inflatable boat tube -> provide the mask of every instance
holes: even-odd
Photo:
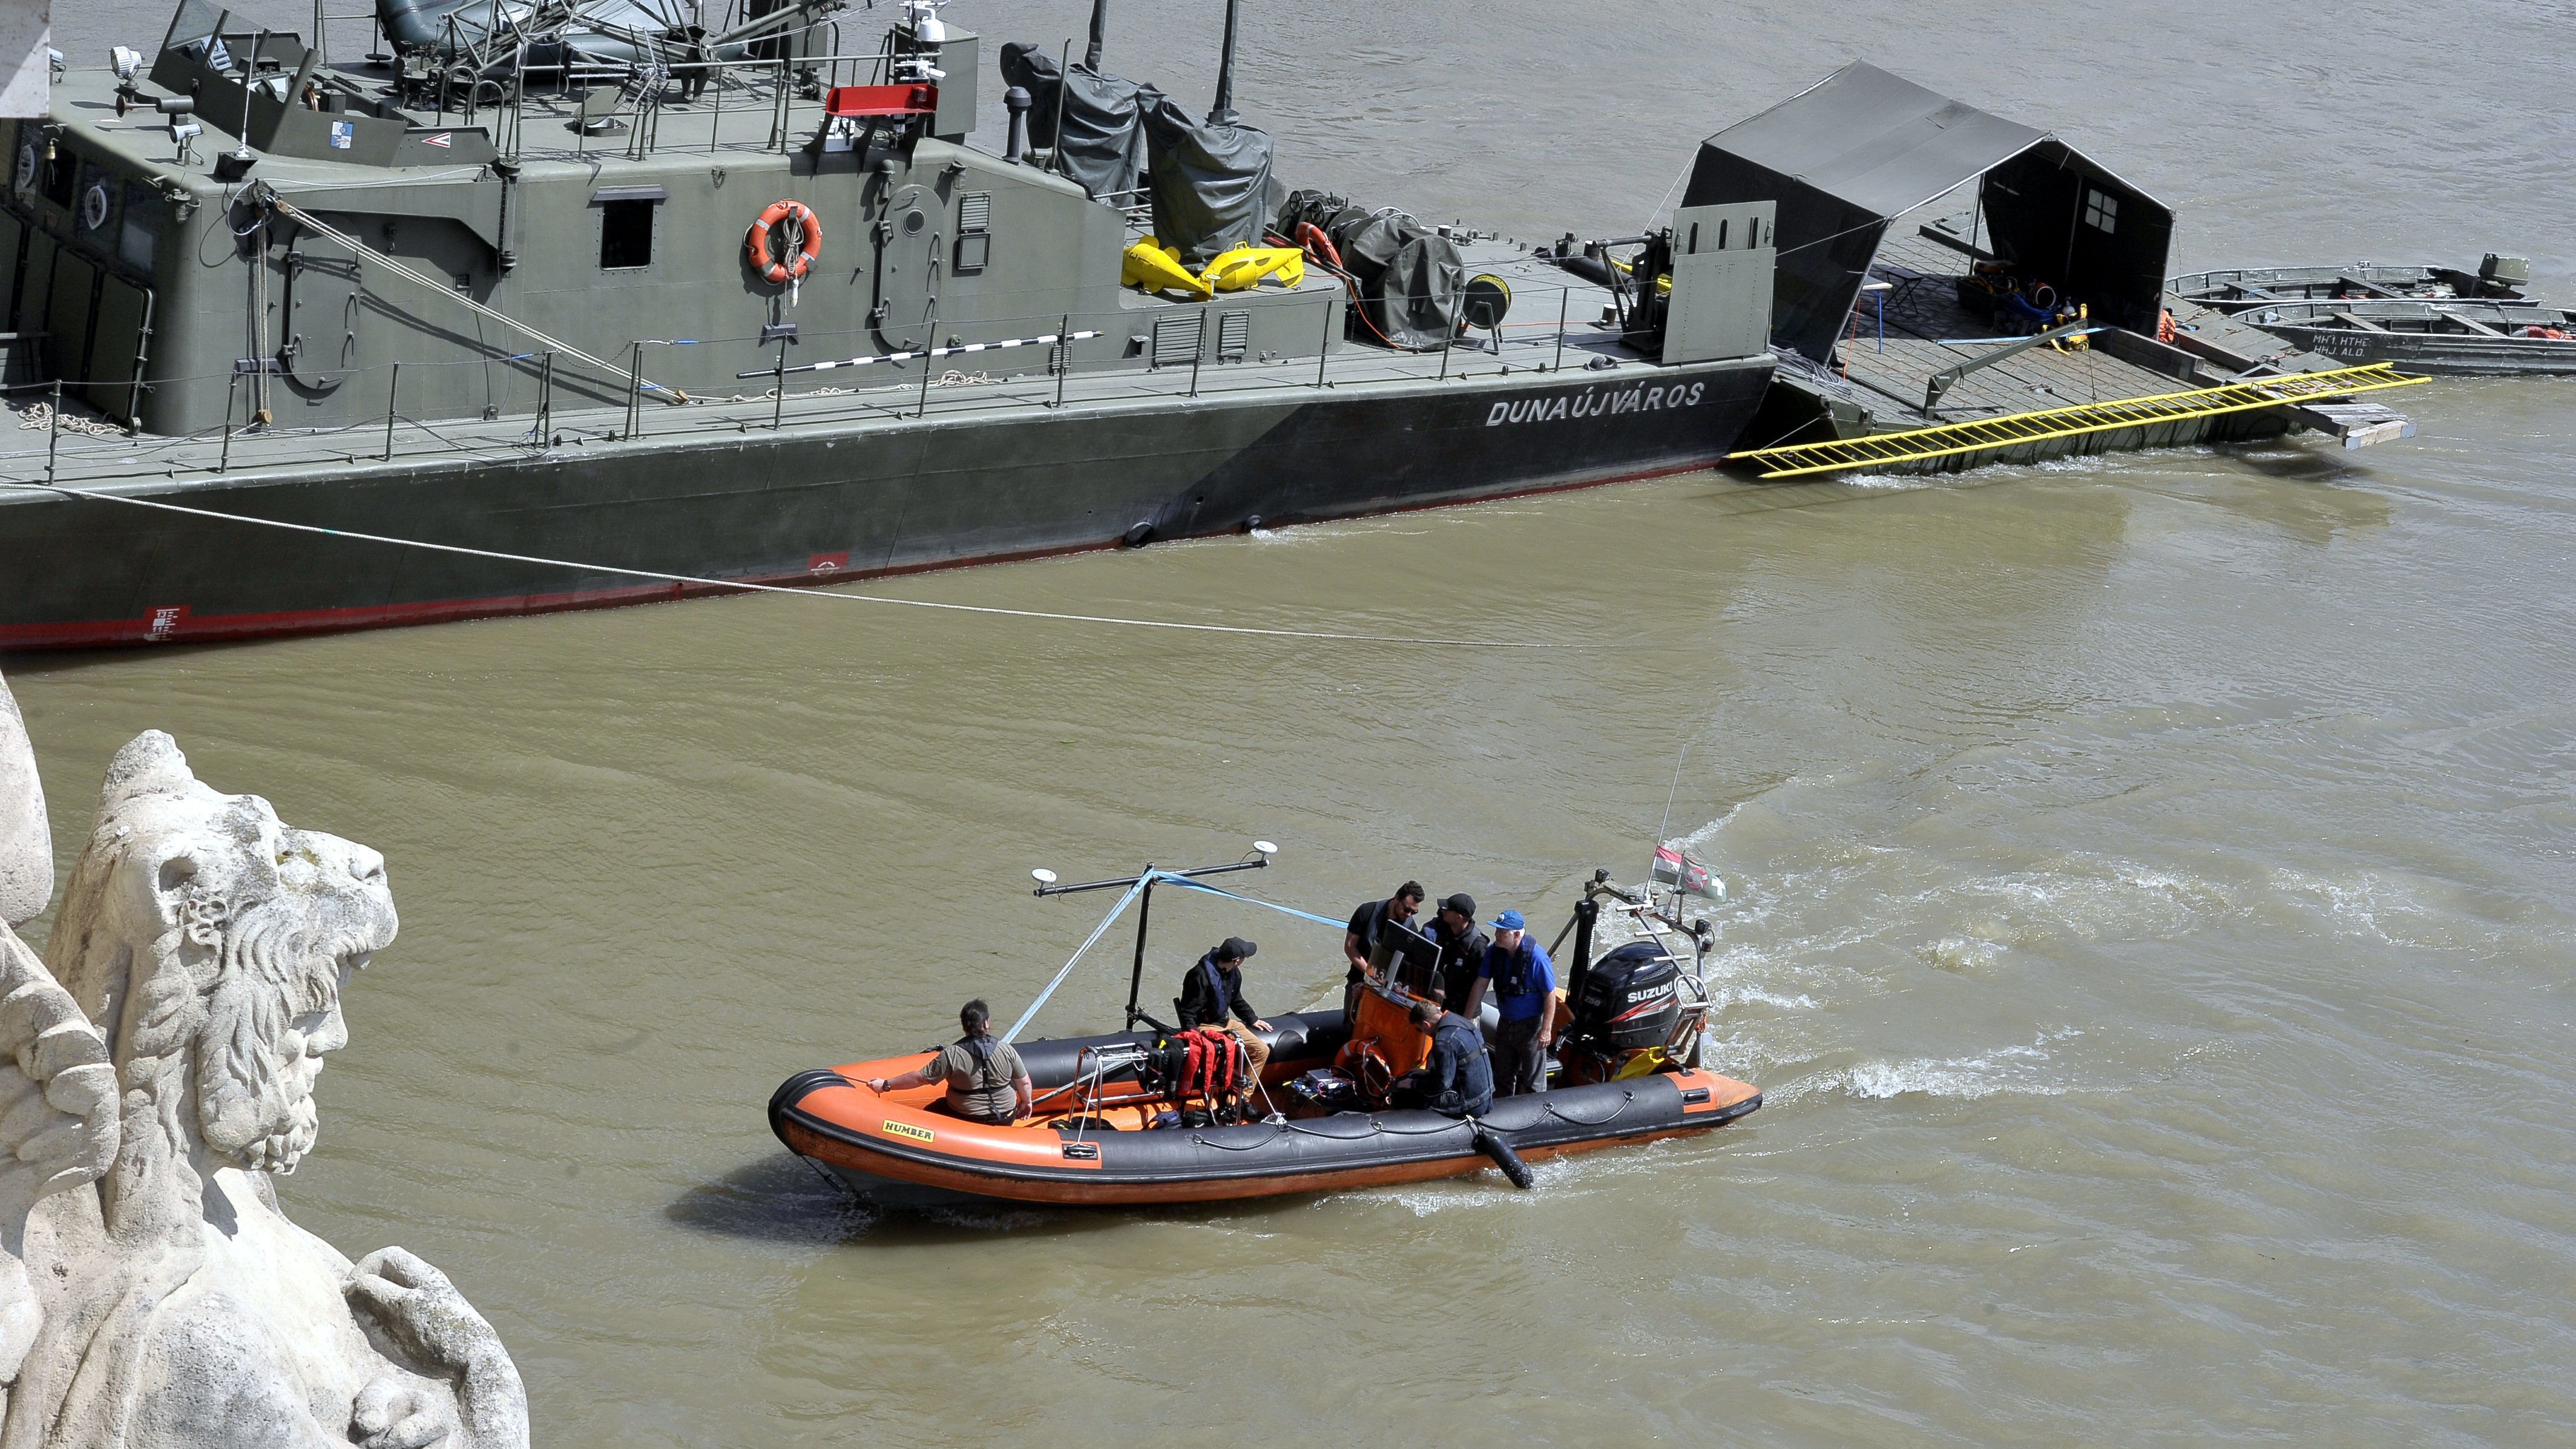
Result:
[[[999,1201],[1069,1205],[1118,1205],[1217,1201],[1423,1181],[1472,1173],[1504,1161],[1477,1142],[1487,1133],[1517,1161],[1706,1131],[1743,1117],[1761,1104],[1758,1088],[1710,1072],[1680,1070],[1499,1100],[1474,1123],[1416,1110],[1353,1112],[1233,1126],[1135,1128],[1072,1115],[1070,1092],[1084,1049],[1152,1042],[1150,1033],[1025,1042],[1019,1048],[1040,1100],[1040,1115],[1005,1128],[969,1122],[936,1110],[934,1087],[879,1094],[864,1084],[922,1066],[929,1052],[800,1072],[783,1082],[768,1104],[771,1129],[788,1149],[829,1170],[865,1200],[890,1207]],[[1275,1084],[1330,1062],[1344,1035],[1338,1011],[1275,1018],[1266,1081]]]

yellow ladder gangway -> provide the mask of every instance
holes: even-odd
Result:
[[[2419,384],[2428,377],[2402,374],[2385,362],[2327,371],[2283,375],[2170,394],[2126,398],[1831,441],[1743,451],[1729,454],[1730,461],[1747,461],[1766,469],[1759,476],[1772,479],[1887,466],[2008,448],[2083,435],[2145,427]]]

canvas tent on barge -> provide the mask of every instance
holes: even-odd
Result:
[[[1772,340],[1784,366],[1748,437],[1765,472],[1813,466],[1816,458],[1770,459],[1773,446],[1922,430],[1944,430],[1911,448],[1873,450],[1865,466],[1913,472],[2108,450],[2271,436],[2297,426],[2342,427],[2333,414],[2218,389],[2264,361],[2157,341],[2174,215],[2153,195],[2053,134],[1993,115],[1865,63],[1856,63],[1702,143],[1684,193],[1684,206],[1772,200],[1778,209]],[[2090,329],[2038,346],[2022,340],[2058,323]],[[2287,357],[2280,371],[2325,371],[2331,361]]]

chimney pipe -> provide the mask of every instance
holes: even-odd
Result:
[[[1239,0],[1227,0],[1223,45],[1214,105],[1208,117],[1210,125],[1234,125],[1240,120],[1232,105]]]

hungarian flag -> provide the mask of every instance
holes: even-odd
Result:
[[[1652,879],[1661,884],[1676,885],[1684,891],[1711,896],[1724,896],[1723,883],[1708,867],[1669,845],[1661,845],[1656,848]]]

